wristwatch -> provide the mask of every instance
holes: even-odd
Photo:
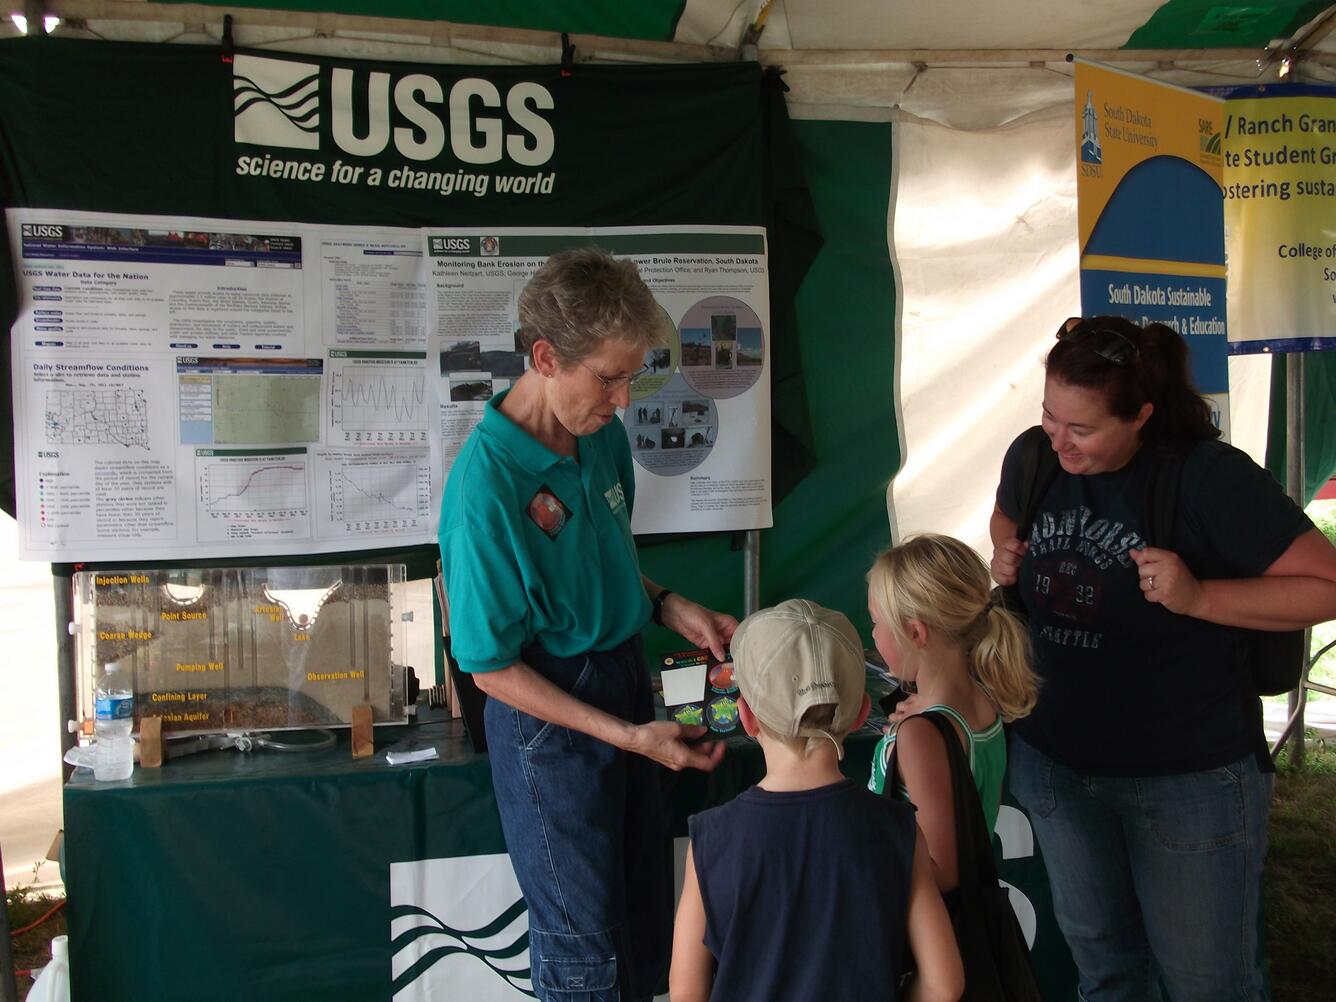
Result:
[[[662,616],[664,603],[667,597],[674,593],[670,590],[665,588],[661,590],[653,600],[652,605],[652,618],[653,622],[660,626],[664,625]]]

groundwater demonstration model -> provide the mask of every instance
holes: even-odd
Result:
[[[406,670],[402,665],[405,570],[402,564],[350,566],[96,571],[75,574],[75,632],[80,679],[81,717],[91,720],[93,680],[98,666],[115,660],[132,674],[135,699],[135,732],[144,717],[161,717],[163,734],[263,731],[348,725],[355,705],[370,704],[375,724],[407,721]]]

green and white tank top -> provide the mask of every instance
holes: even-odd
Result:
[[[1000,806],[1002,782],[1007,760],[1006,743],[1001,717],[997,716],[991,724],[978,731],[972,730],[962,715],[952,707],[942,704],[935,704],[920,712],[940,711],[957,723],[967,737],[970,769],[981,800],[986,823],[990,831],[994,829]],[[886,770],[899,722],[878,743],[872,758],[872,770],[868,787],[873,793],[882,794],[887,780]],[[895,794],[898,799],[908,799],[906,789],[897,783]]]

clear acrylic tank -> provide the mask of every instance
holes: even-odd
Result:
[[[136,733],[144,716],[161,716],[163,734],[260,731],[348,725],[355,705],[371,704],[375,723],[401,723],[408,720],[403,612],[406,606],[405,568],[399,564],[315,567],[86,571],[75,575],[75,633],[80,679],[81,717],[92,717],[92,685],[97,665],[118,660],[133,678]]]

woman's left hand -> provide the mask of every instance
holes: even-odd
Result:
[[[1137,566],[1141,589],[1147,601],[1160,604],[1172,612],[1182,615],[1192,615],[1201,595],[1201,584],[1175,552],[1148,546],[1140,550],[1130,549],[1129,554]]]
[[[888,717],[888,723],[883,729],[883,733],[888,733],[894,725],[903,720],[920,712],[925,704],[918,693],[914,692],[906,696],[897,703]]]
[[[708,648],[719,661],[724,659],[724,650],[738,625],[738,620],[733,616],[708,609],[674,592],[669,595],[663,605],[662,612],[663,623],[698,648]]]

